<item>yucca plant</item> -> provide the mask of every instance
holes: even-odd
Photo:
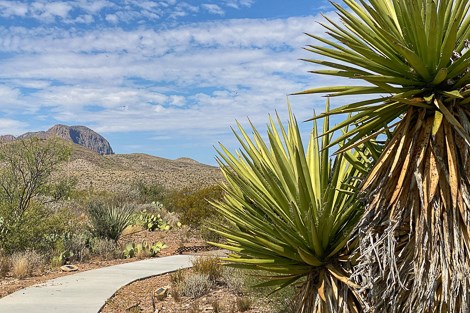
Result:
[[[470,29],[469,0],[344,0],[345,6],[333,4],[339,12],[342,25],[328,19],[324,25],[330,38],[312,36],[320,43],[307,47],[311,52],[327,58],[307,60],[331,69],[313,71],[317,73],[359,80],[368,83],[363,86],[336,86],[311,89],[303,93],[326,93],[330,96],[367,95],[364,100],[339,107],[324,114],[353,113],[335,128],[355,126],[329,145],[346,140],[345,149],[368,140],[369,135],[388,129],[393,129],[393,136],[373,170],[362,185],[368,204],[365,216],[358,227],[362,254],[357,269],[360,282],[367,288],[372,307],[376,312],[470,312],[470,185],[468,180],[470,168],[469,148],[470,142],[470,56],[468,52]]]
[[[95,237],[104,238],[112,240],[117,243],[125,228],[132,224],[133,220],[134,208],[131,206],[126,204],[117,206],[97,202],[93,202],[89,204],[88,212],[88,216],[90,224],[90,230]]]
[[[268,128],[268,143],[264,142],[262,137],[252,124],[253,138],[238,124],[239,132],[234,132],[241,146],[240,150],[233,154],[221,145],[218,161],[226,180],[224,199],[213,204],[229,223],[211,229],[227,239],[227,244],[213,244],[234,252],[224,260],[243,268],[265,270],[272,274],[262,286],[272,285],[281,288],[297,282],[302,283],[298,312],[357,312],[361,310],[361,302],[355,290],[355,285],[349,280],[350,270],[350,247],[348,243],[350,233],[355,226],[362,212],[361,204],[356,199],[355,192],[361,176],[366,172],[370,157],[362,152],[353,153],[349,152],[331,158],[330,144],[332,135],[324,136],[320,141],[316,123],[313,127],[306,154],[295,117],[291,112],[287,131],[279,118],[270,120]],[[324,119],[323,133],[329,130],[329,120]],[[352,166],[348,160],[357,165]]]

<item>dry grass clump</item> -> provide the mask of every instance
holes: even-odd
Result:
[[[199,257],[192,260],[193,270],[196,274],[197,273],[208,276],[208,279],[214,282],[223,277],[224,271],[223,267],[218,257],[209,256],[207,257]]]
[[[215,300],[211,303],[211,304],[213,312],[216,313],[220,313],[221,311],[221,307],[219,303],[219,301]]]
[[[185,274],[183,270],[182,271],[181,269],[169,274],[169,277],[172,284],[177,285],[183,282],[185,278]]]
[[[0,278],[2,278],[6,277],[6,276],[10,270],[11,264],[10,259],[6,256],[2,254],[0,254]]]
[[[253,303],[252,299],[251,299],[247,297],[240,297],[242,298],[237,298],[236,303],[238,311],[243,312],[247,311],[252,307]]]
[[[92,249],[94,254],[100,257],[101,259],[106,260],[112,260],[117,258],[121,253],[117,248],[116,244],[113,240],[98,238],[93,241],[93,245]]]
[[[42,272],[44,265],[44,257],[40,254],[32,250],[27,251],[14,253],[11,258],[11,267],[12,275],[16,278],[22,279],[28,277],[32,276],[32,274],[36,271]]]
[[[146,229],[140,225],[128,225],[123,231],[121,235],[121,237],[123,237],[131,235],[135,233],[141,232],[142,231]]]

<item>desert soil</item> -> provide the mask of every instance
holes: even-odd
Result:
[[[173,255],[178,248],[182,246],[190,246],[205,245],[204,241],[196,235],[191,233],[191,230],[180,230],[176,229],[165,232],[158,231],[152,232],[143,231],[128,235],[121,239],[123,245],[128,242],[140,242],[145,240],[150,243],[158,241],[164,242],[168,247],[162,250],[157,256],[166,256]],[[42,283],[48,280],[67,275],[73,274],[73,272],[63,272],[58,268],[35,272],[33,276],[28,278],[20,279],[15,278],[10,275],[0,280],[0,298],[12,293],[23,288]],[[136,257],[131,259],[124,259],[104,260],[94,259],[81,263],[75,262],[72,264],[78,266],[79,271],[84,271],[109,266],[136,261]]]

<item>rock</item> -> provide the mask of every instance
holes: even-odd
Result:
[[[82,126],[68,126],[59,124],[52,127],[48,131],[29,132],[22,135],[17,138],[18,139],[35,137],[45,139],[53,137],[57,137],[69,141],[87,148],[100,154],[105,155],[114,154],[114,153],[109,143],[105,138],[88,127]],[[8,135],[6,136],[0,136],[0,142],[3,137],[10,139],[14,136]]]
[[[4,142],[8,142],[16,140],[16,137],[12,135],[4,135],[0,136],[0,143]]]
[[[65,272],[71,272],[78,271],[78,267],[74,265],[64,265],[60,267],[61,270]]]
[[[167,297],[168,293],[168,288],[162,287],[156,290],[155,289],[154,295],[157,300],[161,301]]]
[[[106,155],[114,153],[108,141],[104,137],[87,127],[83,126],[73,126],[69,127],[64,125],[55,125],[47,131],[47,133],[75,143],[83,146],[100,154]]]

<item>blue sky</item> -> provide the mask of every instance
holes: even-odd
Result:
[[[320,12],[334,16],[327,1],[319,0],[186,0],[165,0],[161,1],[135,0],[0,1],[0,134],[18,135],[28,131],[45,130],[56,124],[85,125],[104,135],[110,142],[116,153],[146,153],[167,158],[189,157],[207,164],[214,164],[215,146],[220,142],[232,149],[237,146],[230,129],[237,119],[246,124],[247,116],[263,132],[269,115],[276,110],[286,119],[286,95],[314,86],[336,83],[330,79],[306,73],[314,67],[298,59],[314,57],[301,48],[314,42],[303,32],[319,34],[325,32],[317,22],[322,20]],[[314,110],[321,110],[325,101],[318,96],[294,96],[289,99],[299,120],[310,118]],[[305,133],[310,126],[304,125]]]

